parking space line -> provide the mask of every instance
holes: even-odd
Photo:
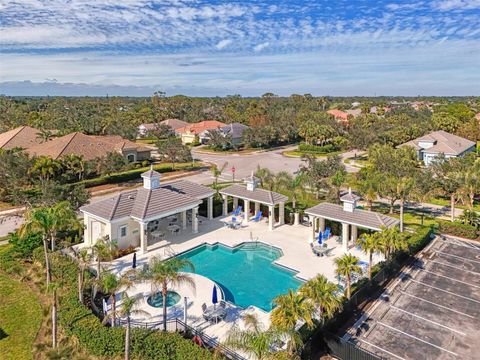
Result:
[[[459,243],[453,242],[449,240],[444,240],[444,242],[449,244],[458,246],[463,247],[468,249],[472,249],[480,251],[480,248],[479,248],[472,244],[469,244],[467,245],[463,243]]]
[[[436,273],[437,272],[430,271],[420,267],[416,267],[421,271],[426,272],[432,274],[436,276],[442,277],[453,281],[461,283],[467,285],[477,288],[480,288],[480,286],[472,284],[450,277]]]
[[[431,262],[442,265],[446,266],[460,270],[464,272],[468,272],[475,275],[480,275],[480,273],[465,269],[460,267],[445,263],[437,261],[438,260],[430,260],[430,262]]]
[[[405,358],[403,358],[383,348],[373,344],[370,342],[366,340],[359,338],[355,338],[358,340],[370,346],[379,350],[396,358],[401,360],[405,360]]]
[[[452,254],[447,253],[437,250],[433,250],[437,253],[453,257],[458,258],[463,260],[480,264],[480,261],[478,261],[466,258]]]
[[[470,318],[475,319],[475,317],[471,315],[452,309],[452,308],[441,305],[438,304],[425,299],[406,292],[402,290],[399,290],[402,294],[419,300],[436,306],[442,308]]]
[[[434,344],[422,339],[410,334],[391,326],[381,322],[377,322],[377,323],[386,327],[392,330],[400,333],[405,335],[409,337],[417,340],[427,344],[438,349],[451,354],[451,355],[458,356],[458,354],[446,349]]]
[[[480,301],[475,299],[470,298],[465,296],[448,291],[431,285],[424,283],[414,279],[410,279],[410,281],[418,283],[431,288],[447,293],[470,301],[475,302],[480,304]]]
[[[466,334],[462,332],[431,320],[421,316],[417,315],[406,310],[400,308],[394,305],[390,305],[390,308],[392,308],[399,311],[407,314],[422,320],[426,322],[429,322],[435,325],[446,329],[461,335],[465,336]]]

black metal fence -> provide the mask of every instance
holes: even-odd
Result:
[[[328,348],[328,353],[340,359],[351,360],[381,360],[383,359],[374,354],[368,351],[340,338],[335,335],[328,333],[324,335],[325,346]]]
[[[196,338],[198,344],[212,351],[216,351],[220,353],[225,357],[232,360],[248,360],[233,350],[222,344],[215,339],[205,334],[201,331],[189,326],[179,319],[167,320],[167,332],[176,332],[183,333],[186,338]],[[133,327],[143,328],[153,330],[163,330],[163,321],[153,322],[132,321],[129,324]],[[126,324],[126,320],[118,320],[117,324],[122,326]]]

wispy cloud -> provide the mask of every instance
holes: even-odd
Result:
[[[340,89],[346,92],[358,85],[357,92],[378,89],[411,89],[412,93],[434,91],[434,87],[480,91],[473,80],[480,77],[478,66],[473,65],[480,63],[480,0],[391,1],[387,3],[364,0],[354,2],[333,0],[309,1],[274,0],[225,2],[202,0],[69,0],[26,0],[18,2],[0,0],[1,81],[57,79],[61,83],[79,82],[97,85],[114,84],[125,86],[135,85],[149,87],[163,86],[173,89],[190,89],[200,82],[204,88],[235,92],[256,93],[264,90],[301,92],[303,88],[331,93]],[[461,78],[466,84],[458,84]]]

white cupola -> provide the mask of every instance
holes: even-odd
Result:
[[[259,179],[254,176],[253,171],[250,176],[245,179],[245,182],[247,186],[247,190],[252,191],[253,191],[257,188],[259,181]]]
[[[153,165],[152,165],[149,171],[142,173],[141,176],[143,179],[143,187],[146,189],[151,190],[156,189],[160,187],[160,180],[161,174],[153,170]]]
[[[343,203],[343,210],[349,212],[353,212],[357,205],[357,201],[361,198],[360,197],[352,193],[352,191],[350,187],[347,193],[340,198],[340,199]]]

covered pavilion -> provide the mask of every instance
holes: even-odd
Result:
[[[229,197],[233,197],[233,209],[237,208],[239,199],[244,202],[244,208],[245,216],[244,221],[248,223],[250,216],[250,203],[254,202],[254,213],[255,217],[259,213],[261,205],[267,206],[269,210],[268,216],[269,230],[273,232],[274,226],[275,210],[278,205],[278,225],[283,225],[285,222],[285,202],[288,201],[288,197],[278,193],[264,189],[258,188],[259,179],[252,175],[246,179],[246,186],[238,184],[231,185],[219,191],[223,198],[223,216],[228,216],[228,201]]]
[[[342,248],[347,251],[351,243],[355,245],[358,235],[358,229],[359,227],[375,231],[382,231],[383,228],[391,228],[399,225],[399,220],[380,213],[365,210],[357,208],[357,202],[360,198],[350,191],[341,198],[343,205],[328,203],[321,203],[305,210],[305,214],[309,216],[312,227],[312,231],[309,240],[314,241],[316,231],[325,231],[325,219],[341,223],[342,227]]]

